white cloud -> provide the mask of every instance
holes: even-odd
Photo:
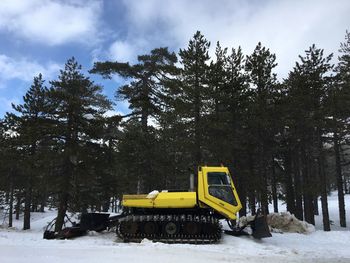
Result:
[[[134,59],[135,59],[135,54],[137,51],[137,47],[129,43],[121,41],[116,41],[110,46],[109,51],[109,56],[112,60],[116,60],[122,62],[130,61]]]
[[[0,54],[0,81],[6,81],[16,79],[24,81],[31,81],[35,75],[36,77],[40,73],[42,73],[44,79],[55,77],[58,73],[61,67],[59,64],[53,62],[49,62],[44,65],[42,65],[37,62],[24,58],[17,60],[2,54]]]
[[[138,46],[137,54],[162,45],[184,48],[196,30],[200,30],[208,40],[212,41],[212,48],[218,39],[223,46],[232,47],[242,46],[244,52],[248,54],[252,52],[258,41],[259,41],[277,55],[278,73],[283,76],[294,66],[294,62],[298,59],[298,55],[303,53],[313,42],[319,47],[325,49],[326,54],[337,51],[340,42],[344,41],[345,31],[349,25],[350,1],[346,0],[331,1],[323,0],[315,0],[297,1],[293,0],[279,1],[275,0],[265,1],[221,0],[216,1],[204,0],[179,0],[175,1],[167,0],[124,0],[124,4],[127,8],[127,12],[129,23],[128,34],[124,41],[124,45],[134,46],[134,43],[142,43]]]
[[[99,32],[98,29],[99,19],[102,12],[102,2],[89,0],[68,0],[64,1],[48,0],[0,0],[0,30],[4,30],[22,38],[29,39],[30,41],[37,42],[49,45],[58,45],[70,42],[82,42],[89,45],[95,43],[98,39]]]

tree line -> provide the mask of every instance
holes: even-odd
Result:
[[[269,213],[269,204],[273,204],[273,212],[278,212],[278,199],[284,200],[288,210],[298,218],[313,224],[319,211],[317,199],[321,198],[324,231],[331,230],[327,199],[331,190],[338,190],[340,225],[346,227],[344,194],[350,191],[349,145],[350,131],[350,33],[346,32],[345,41],[340,44],[339,55],[336,65],[332,63],[332,54],[324,54],[324,50],[312,45],[301,55],[285,79],[279,80],[274,72],[277,66],[275,54],[259,42],[251,55],[244,55],[241,47],[228,49],[216,43],[214,58],[209,55],[210,43],[198,30],[190,40],[187,47],[175,53],[163,47],[154,49],[148,54],[138,56],[136,63],[114,61],[96,62],[88,74],[98,74],[107,79],[117,76],[125,78],[125,84],[116,88],[115,102],[128,101],[130,112],[124,115],[107,116],[106,112],[113,109],[113,102],[103,95],[103,87],[93,82],[82,70],[75,58],[69,58],[56,80],[46,83],[41,73],[35,77],[21,104],[13,105],[14,113],[7,112],[0,121],[0,200],[8,209],[9,226],[23,211],[24,221],[23,229],[30,229],[30,212],[43,211],[46,206],[57,208],[58,212],[55,231],[62,229],[66,212],[105,211],[115,208],[123,193],[146,193],[155,189],[189,189],[189,173],[195,173],[199,165],[227,165],[230,169],[243,205],[240,215],[254,214],[259,207],[265,213]]]

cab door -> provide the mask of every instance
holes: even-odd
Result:
[[[199,186],[203,192],[202,194],[199,194],[199,199],[204,203],[218,212],[228,219],[236,219],[236,214],[242,207],[236,190],[228,170],[226,167],[201,167],[201,179],[202,181]]]

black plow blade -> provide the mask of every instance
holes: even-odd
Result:
[[[258,239],[270,237],[272,236],[269,229],[266,219],[267,218],[263,215],[260,214],[256,216],[254,221],[252,223],[251,221],[252,235],[253,237]]]

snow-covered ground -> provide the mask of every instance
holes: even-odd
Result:
[[[44,213],[33,213],[31,230],[24,231],[20,230],[22,222],[16,220],[14,229],[0,228],[0,263],[15,262],[30,262],[41,263],[72,262],[76,263],[81,262],[87,263],[92,262],[122,262],[163,263],[178,262],[182,263],[211,262],[264,262],[268,263],[281,262],[350,262],[350,252],[349,248],[350,240],[350,220],[347,220],[348,228],[340,229],[337,208],[337,195],[331,195],[329,202],[330,217],[334,224],[331,232],[322,232],[322,218],[317,216],[316,232],[307,235],[292,233],[273,233],[271,238],[256,240],[248,236],[240,237],[224,236],[220,244],[208,245],[172,244],[153,243],[147,240],[139,244],[131,243],[123,243],[111,232],[99,233],[91,232],[86,236],[77,238],[73,240],[42,240],[43,229],[46,225],[55,215],[55,211],[48,211]],[[350,204],[350,196],[346,196],[346,204]],[[0,214],[1,224],[3,219]]]

